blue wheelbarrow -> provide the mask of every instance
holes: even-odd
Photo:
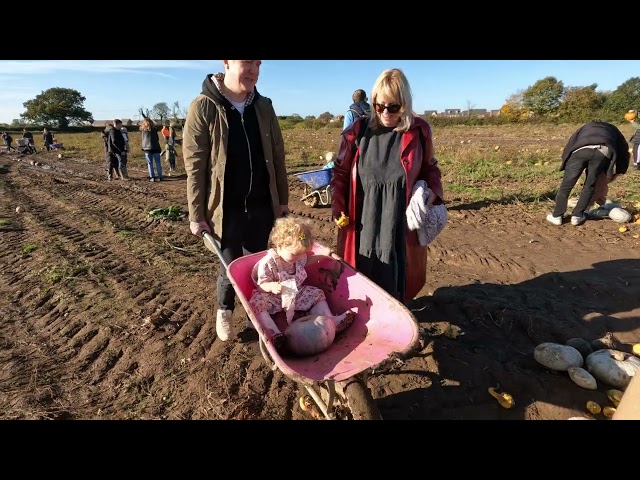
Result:
[[[320,205],[325,206],[331,204],[331,199],[330,184],[333,172],[332,168],[326,167],[322,169],[298,173],[294,175],[304,184],[303,195],[301,199],[306,206],[314,207]]]

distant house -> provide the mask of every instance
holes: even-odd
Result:
[[[425,117],[431,116],[432,117],[442,116],[447,117],[463,117],[472,116],[481,118],[483,117],[496,116],[500,116],[500,110],[475,109],[465,110],[451,108],[449,109],[445,109],[443,113],[438,113],[437,110],[426,110],[422,116]]]
[[[330,119],[330,123],[339,122],[343,122],[344,120],[344,115],[337,115]]]
[[[489,115],[486,109],[471,109],[467,111],[466,110],[461,113],[462,116],[473,116],[481,118]]]

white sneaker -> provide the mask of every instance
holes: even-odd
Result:
[[[580,215],[582,216],[572,216],[571,219],[571,224],[575,226],[577,226],[583,224],[586,220],[587,218],[585,214]]]
[[[548,214],[546,218],[547,220],[548,221],[554,225],[558,225],[556,226],[562,225],[562,216],[556,217],[551,213],[549,214]]]
[[[231,334],[232,310],[223,310],[219,309],[217,312],[216,323],[216,333],[218,337],[221,341],[227,341]]]

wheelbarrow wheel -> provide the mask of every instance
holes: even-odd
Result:
[[[379,411],[369,389],[361,379],[354,379],[347,382],[342,383],[342,389],[344,393],[351,418],[354,420],[380,420],[382,419]]]
[[[318,195],[317,193],[312,195],[311,195],[304,200],[305,205],[309,206],[310,207],[316,207],[318,204],[320,200]],[[311,188],[306,185],[304,187],[303,197],[305,197],[311,193],[312,192]]]

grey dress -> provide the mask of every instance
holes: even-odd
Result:
[[[357,198],[362,199],[357,204],[359,223],[357,227],[357,251],[356,268],[394,297],[402,301],[404,297],[406,261],[405,244],[406,174],[400,160],[402,133],[383,127],[373,130],[367,127],[360,143],[360,154],[358,166]]]

